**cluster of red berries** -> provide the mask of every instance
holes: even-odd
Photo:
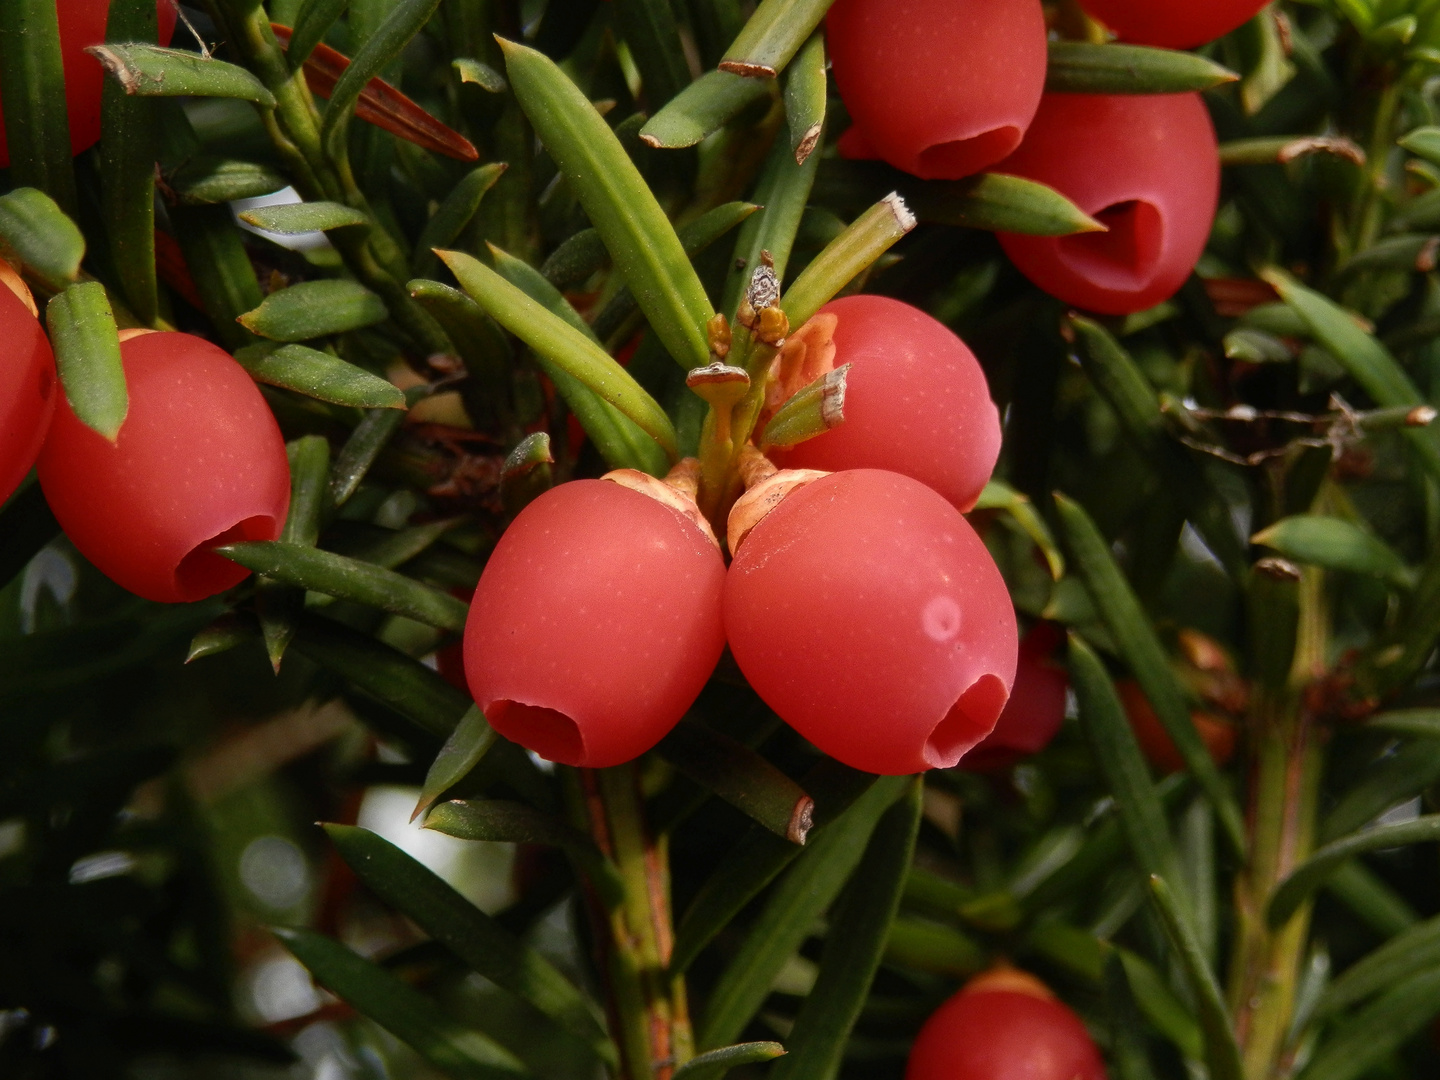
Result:
[[[1040,0],[836,0],[827,17],[827,39],[837,86],[854,123],[838,141],[842,156],[880,159],[924,179],[958,179],[988,169],[1039,181],[1061,192],[1108,230],[1055,238],[1000,234],[1001,244],[1015,265],[1038,286],[1067,303],[1104,314],[1126,314],[1150,308],[1178,291],[1203,251],[1218,204],[1219,162],[1215,132],[1199,95],[1104,95],[1045,93],[1046,27]],[[1239,26],[1266,5],[1261,0],[1084,0],[1081,5],[1130,43],[1179,47],[1199,45]]]
[[[51,510],[76,548],[114,581],[144,598],[164,602],[189,602],[212,595],[239,583],[249,572],[208,550],[231,539],[278,539],[288,511],[290,480],[285,446],[276,421],[254,381],[228,353],[203,339],[183,333],[122,332],[121,353],[129,397],[128,415],[113,443],[78,420],[58,387],[53,352],[39,322],[27,288],[12,273],[0,273],[10,288],[0,287],[0,330],[10,358],[0,366],[0,502],[11,494],[38,459],[40,482]]]

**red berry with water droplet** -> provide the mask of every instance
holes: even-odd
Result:
[[[648,495],[606,480],[579,480],[553,488],[527,505],[505,532],[488,561],[472,601],[463,644],[470,691],[494,729],[552,762],[585,767],[606,767],[628,761],[647,751],[674,726],[698,695],[725,646],[720,610],[725,567],[716,543],[693,519]]]
[[[826,753],[855,768],[882,774],[903,774],[952,765],[990,732],[1006,701],[1015,672],[1017,643],[1015,615],[1005,583],[977,534],[948,501],[918,481],[892,472],[864,469],[825,475],[789,492],[745,537],[732,563],[725,585],[725,628],[734,657],[753,688],[789,724]]]
[[[837,0],[829,11],[825,28],[836,84],[854,125],[840,139],[841,155],[853,158],[877,157],[915,176],[934,179],[956,179],[977,173],[1005,157],[1019,144],[1043,93],[1047,61],[1046,28],[1039,0]]]
[[[1055,188],[1109,229],[1057,238],[1000,233],[1000,242],[1015,265],[1035,284],[1068,304],[1104,314],[1128,314],[1149,308],[1171,297],[1189,276],[1205,247],[1217,208],[1220,169],[1215,131],[1199,95],[1107,95],[1047,94],[1021,148],[996,170],[1035,180]]]
[[[972,508],[990,477],[1001,449],[1001,424],[983,370],[966,344],[943,324],[915,307],[884,296],[858,295],[831,302],[789,339],[779,358],[783,366],[792,351],[804,349],[802,364],[819,374],[817,363],[827,370],[849,364],[843,409],[845,421],[833,429],[773,456],[781,466],[835,471],[860,468],[883,469],[908,475],[941,493],[963,512]],[[807,384],[811,370],[798,380]]]
[[[208,549],[235,540],[276,540],[288,513],[290,482],[286,448],[275,420],[254,381],[232,357],[206,340],[183,333],[148,333],[123,342],[121,352],[129,398],[129,410],[114,444],[80,422],[61,395],[39,463],[39,478],[52,511],[75,547],[112,580],[144,598],[164,602],[190,602],[218,593],[242,581],[250,572]]]

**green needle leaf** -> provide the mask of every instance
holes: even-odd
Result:
[[[368,38],[335,84],[323,117],[322,137],[332,157],[342,161],[346,156],[345,133],[361,94],[371,79],[380,76],[388,64],[399,56],[412,39],[420,32],[438,8],[440,0],[397,0],[389,9],[385,19]]]
[[[717,1080],[730,1069],[744,1065],[762,1063],[783,1056],[786,1052],[781,1043],[761,1041],[729,1045],[698,1055],[675,1071],[672,1080],[694,1080],[702,1076]]]
[[[802,325],[851,281],[915,226],[916,220],[900,197],[892,192],[860,216],[839,236],[824,248],[792,284],[779,303],[794,328]]]
[[[216,546],[215,552],[257,573],[297,587],[376,608],[446,630],[463,632],[469,605],[450,594],[388,569],[304,545],[275,541],[248,541]]]
[[[234,357],[257,382],[288,389],[316,399],[344,406],[367,408],[406,409],[405,394],[391,383],[335,356],[302,345],[261,343],[238,350]]]
[[[1440,971],[1440,915],[1406,930],[1372,951],[1349,967],[1325,989],[1315,1008],[1316,1018],[1327,1017],[1351,1008],[1366,999],[1400,984],[1413,976]]]
[[[491,1039],[448,1018],[436,1002],[419,993],[395,975],[331,939],[309,930],[276,928],[272,931],[321,984],[417,1051],[425,1060],[455,1080],[519,1080],[530,1075],[521,1063]]]
[[[853,874],[865,851],[865,846],[880,819],[896,798],[892,785],[875,785],[814,841],[782,878],[713,987],[697,1037],[700,1047],[723,1045],[738,1037],[761,1008],[777,975],[808,937]]]
[[[429,219],[416,242],[411,265],[417,275],[423,274],[435,261],[434,249],[448,247],[459,237],[477,211],[485,194],[491,189],[508,167],[506,163],[500,162],[481,166],[467,173],[453,188]]]
[[[1236,73],[1204,57],[1192,53],[1143,46],[1062,41],[1050,41],[1048,48],[1046,93],[1127,94],[1167,94],[1200,91],[1238,80]]]
[[[1271,897],[1266,910],[1266,923],[1274,930],[1284,926],[1301,906],[1341,865],[1354,856],[1372,851],[1440,840],[1440,814],[1423,816],[1405,823],[1381,826],[1332,842],[1316,851],[1278,886]]]
[[[425,866],[383,838],[363,828],[326,823],[325,830],[345,861],[381,900],[399,910],[478,973],[531,1004],[591,1048],[604,1061],[613,1065],[617,1055],[588,1000],[544,957],[518,940]],[[528,1036],[537,1040],[546,1037],[541,1030]]]
[[[46,321],[53,346],[60,380],[71,408],[80,421],[113,443],[117,438],[128,411],[128,396],[116,325],[104,287],[95,281],[70,286],[51,300],[46,309]]]
[[[615,265],[673,358],[686,370],[705,365],[710,360],[704,329],[714,313],[703,287],[668,219],[618,139],[588,99],[551,60],[537,51],[501,39],[511,86],[528,118],[609,249]]]
[[[677,435],[667,414],[612,357],[584,333],[550,311],[482,263],[462,252],[442,251],[437,253],[459,280],[463,289],[489,314],[538,353],[620,411],[660,445],[672,460],[678,458]]]
[[[823,33],[816,32],[804,45],[787,72],[784,93],[784,99],[790,138],[790,147],[797,163],[802,165],[819,144],[825,119],[827,94],[826,59]]]
[[[729,48],[720,63],[721,70],[752,77],[773,77],[783,70],[819,25],[833,0],[763,0]]]
[[[1353,1080],[1367,1074],[1387,1061],[1440,1011],[1440,971],[1432,969],[1417,974],[1398,984],[1359,1013],[1341,1022],[1321,1045],[1300,1076],[1304,1080]]]
[[[287,186],[289,181],[283,174],[266,165],[200,154],[186,161],[167,176],[166,183],[184,205],[212,205],[274,193]]]
[[[8,0],[0,5],[0,95],[5,103],[4,116],[12,184],[44,190],[66,212],[74,213],[78,204],[74,177],[57,6],[49,0]]]
[[[305,62],[329,30],[349,6],[351,0],[305,0],[295,18],[293,33],[286,51],[286,58],[293,72],[301,70]]]
[[[1188,767],[1208,796],[1235,850],[1243,850],[1245,832],[1238,807],[1190,718],[1190,709],[1156,633],[1092,519],[1078,503],[1057,493],[1055,499],[1064,536],[1073,558],[1073,564],[1117,646]]]
[[[238,214],[241,220],[253,226],[282,234],[295,234],[356,226],[369,226],[370,221],[366,214],[352,207],[334,202],[318,201],[259,207]]]
[[[389,316],[382,299],[358,283],[347,280],[315,280],[301,282],[270,293],[259,306],[239,316],[238,321],[251,332],[280,342],[298,342],[359,329],[382,321]]]
[[[1054,580],[1059,581],[1065,574],[1065,563],[1064,558],[1046,522],[1035,509],[1028,497],[1001,481],[991,479],[983,490],[974,509],[1001,509],[1007,511],[1021,528],[1042,551]]]
[[[1307,514],[1284,518],[1251,537],[1252,543],[1272,548],[1288,559],[1329,569],[1359,573],[1381,578],[1403,589],[1414,588],[1417,578],[1416,572],[1404,563],[1398,554],[1381,540],[1352,522],[1338,518]]]
[[[471,706],[440,750],[427,772],[419,800],[411,817],[412,821],[424,814],[439,798],[442,794],[469,774],[479,763],[498,738],[477,706]]]
[[[79,229],[50,196],[33,187],[19,187],[0,196],[0,247],[48,286],[58,291],[77,279],[86,250],[85,240]]]
[[[1420,795],[1432,784],[1440,780],[1440,743],[1432,739],[1421,739],[1383,756],[1363,772],[1324,819],[1318,832],[1321,842],[1330,842],[1362,828],[1387,810]]]
[[[96,58],[127,94],[145,97],[209,97],[245,100],[268,109],[275,108],[276,99],[258,78],[242,67],[187,51],[137,43],[89,46],[86,51]]]
[[[1367,722],[1367,726],[1404,735],[1411,735],[1432,738],[1440,738],[1440,710],[1418,708],[1387,711],[1373,715]]]
[[[708,72],[687,87],[651,117],[641,129],[639,135],[646,144],[655,148],[676,149],[696,145],[712,134],[753,103],[770,96],[772,89],[766,81],[719,70]]]
[[[900,902],[905,875],[913,853],[921,815],[923,787],[919,779],[911,779],[904,795],[886,812],[872,834],[854,878],[827,935],[815,984],[803,1003],[787,1041],[788,1054],[777,1063],[773,1074],[777,1080],[827,1080],[837,1074],[852,1029],[866,1000]]]
[[[1151,901],[1160,919],[1196,1004],[1205,1045],[1205,1062],[1212,1080],[1244,1080],[1245,1074],[1231,1019],[1202,949],[1184,917],[1174,895],[1164,879],[1152,874],[1149,879]]]

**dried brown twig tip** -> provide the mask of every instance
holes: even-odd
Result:
[[[1253,565],[1256,572],[1274,580],[1284,582],[1297,582],[1302,578],[1302,573],[1298,565],[1284,558],[1271,556],[1260,559]]]

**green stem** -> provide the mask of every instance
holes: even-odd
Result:
[[[1372,125],[1371,136],[1355,220],[1355,231],[1350,256],[1366,249],[1374,243],[1379,233],[1383,208],[1380,196],[1387,186],[1386,169],[1396,133],[1395,128],[1401,93],[1401,86],[1391,73],[1379,97]]]
[[[1323,674],[1329,632],[1322,571],[1307,569],[1298,589],[1300,617],[1290,677],[1285,688],[1259,690],[1251,719],[1252,782],[1248,863],[1234,885],[1238,925],[1228,994],[1248,1079],[1267,1080],[1281,1071],[1309,929],[1310,909],[1306,904],[1284,927],[1272,932],[1266,926],[1264,909],[1275,886],[1312,852],[1322,763],[1320,732],[1305,702],[1305,689]]]

